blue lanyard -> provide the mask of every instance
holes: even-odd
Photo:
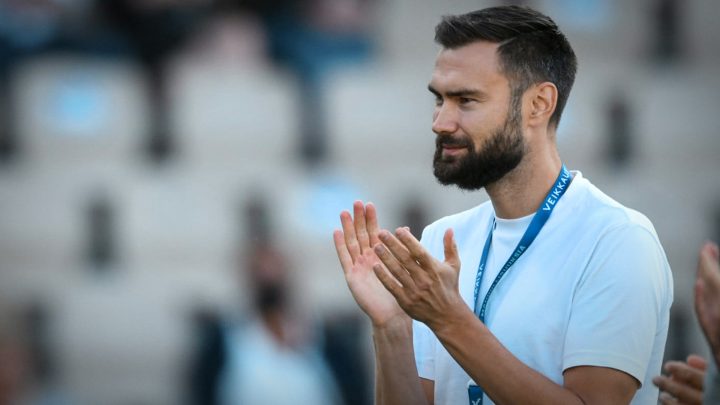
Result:
[[[564,194],[571,180],[571,174],[563,164],[561,170],[552,188],[535,214],[528,227],[515,249],[501,269],[489,289],[482,302],[482,306],[478,309],[478,298],[482,279],[486,265],[496,221],[494,217],[491,224],[489,233],[483,249],[481,259],[478,268],[474,290],[474,311],[481,321],[485,324],[485,315],[490,296],[504,275],[529,247],[541,230],[549,218],[557,203]],[[476,385],[469,385],[468,390],[470,405],[482,405],[483,399],[483,389]]]
[[[527,229],[512,254],[511,254],[491,285],[483,301],[482,306],[478,309],[478,299],[482,278],[484,273],[489,252],[491,245],[493,232],[495,228],[496,224],[495,218],[493,218],[489,233],[483,249],[481,258],[477,272],[474,291],[474,312],[484,324],[488,302],[492,293],[504,275],[523,254],[528,248],[537,236],[549,218],[557,202],[564,194],[571,179],[571,174],[563,164],[561,170],[556,180],[554,185],[535,214]]]

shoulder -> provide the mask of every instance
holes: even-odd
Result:
[[[615,235],[627,233],[629,237],[634,236],[643,239],[649,237],[659,244],[656,232],[650,220],[643,214],[631,208],[625,206],[603,192],[585,178],[578,172],[574,181],[576,187],[571,203],[570,212],[581,226],[587,231],[591,231],[600,238],[606,237],[608,234]]]
[[[581,176],[579,183],[577,197],[571,210],[577,220],[578,239],[590,238],[590,253],[587,259],[585,277],[593,277],[592,274],[611,280],[615,278],[624,280],[623,283],[637,287],[643,285],[671,293],[672,279],[670,268],[665,253],[655,229],[651,222],[644,214],[625,206],[608,196]],[[593,283],[601,284],[596,279]]]
[[[603,278],[621,277],[628,283],[647,283],[648,278],[653,278],[661,285],[672,286],[670,269],[665,253],[655,229],[651,222],[645,215],[618,202],[604,193],[586,179],[578,172],[571,187],[575,188],[558,218],[557,227],[566,227],[565,238],[584,256],[583,279],[592,278],[594,273]]]

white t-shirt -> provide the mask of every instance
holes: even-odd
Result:
[[[651,382],[652,377],[659,374],[668,330],[670,308],[673,297],[673,284],[670,268],[653,226],[645,216],[621,205],[601,192],[578,172],[573,172],[574,179],[533,243],[503,277],[491,296],[486,313],[486,324],[503,345],[521,361],[558,384],[563,385],[563,371],[574,366],[600,366],[623,370],[643,384],[633,399],[632,404],[657,404],[658,390]],[[446,229],[453,228],[461,259],[460,294],[468,305],[473,309],[473,289],[481,254],[494,214],[493,206],[487,202],[474,208],[436,221],[423,231],[422,243],[434,257],[443,260],[443,235]],[[417,367],[420,377],[435,381],[435,404],[468,404],[467,384],[470,378],[448,353],[426,325],[414,321],[414,344]],[[531,220],[532,216],[511,220],[498,219],[479,296],[480,303],[500,269],[515,248]],[[486,395],[483,404],[493,403]]]
[[[242,327],[234,327],[226,329],[225,344],[227,354],[226,363],[220,382],[220,403],[225,404],[261,405],[306,404],[330,405],[337,403],[335,387],[330,373],[319,356],[315,356],[313,352],[296,350],[279,345],[258,319]]]

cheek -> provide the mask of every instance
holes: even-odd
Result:
[[[466,111],[461,114],[459,123],[468,135],[474,136],[484,137],[500,128],[504,125],[507,112],[507,109],[497,105],[487,105],[472,110]]]

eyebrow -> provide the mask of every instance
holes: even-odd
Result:
[[[450,97],[469,97],[467,96],[476,97],[484,97],[487,95],[482,91],[477,89],[463,88],[449,91],[445,92],[445,96]],[[442,93],[430,85],[428,85],[428,90],[433,94],[438,97],[440,97]]]

